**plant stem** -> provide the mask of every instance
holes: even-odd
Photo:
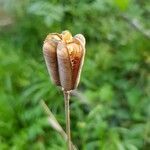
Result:
[[[70,123],[70,109],[69,105],[70,95],[70,91],[63,91],[64,95],[65,107],[66,123],[66,128],[67,138],[68,150],[71,150],[71,138]]]
[[[44,101],[45,100],[41,100],[41,104],[45,112],[48,116],[48,120],[52,128],[53,128],[58,132],[62,135],[61,136],[65,139],[66,142],[68,139],[67,135],[55,117],[49,108]],[[72,141],[71,144],[72,150],[76,150],[78,149],[74,146],[76,145],[73,145]]]

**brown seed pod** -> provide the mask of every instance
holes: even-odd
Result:
[[[50,34],[46,39],[44,43],[43,49],[44,55],[48,69],[52,79],[56,85],[60,85],[65,91],[69,91],[74,89],[77,88],[80,78],[80,76],[83,64],[85,53],[85,39],[83,35],[82,34],[78,34],[74,37],[72,37],[71,33],[68,31],[63,31],[62,34]]]
[[[78,77],[79,72],[78,74],[80,67],[81,59],[83,54],[82,51],[82,47],[79,42],[74,39],[75,40],[71,43],[67,44],[67,46],[69,53],[70,60],[71,64],[72,72],[72,78],[73,82],[71,83],[73,83],[72,87],[73,89],[77,87],[76,81],[79,79],[77,79]]]
[[[82,56],[80,58],[80,62],[78,72],[75,83],[74,84],[74,88],[78,88],[77,87],[79,83],[82,69],[84,61],[85,55],[85,47],[86,41],[83,35],[81,34],[77,34],[77,36],[76,34],[74,38],[79,41],[82,48],[81,47],[82,51]]]
[[[58,42],[61,40],[61,36],[58,34],[49,34],[46,38],[43,45],[43,52],[44,56],[48,71],[51,77],[51,80],[58,86],[60,86],[60,82],[58,70],[57,55],[56,51],[57,49]]]
[[[69,91],[73,88],[72,83],[73,85],[72,76],[72,71],[71,64],[69,56],[68,50],[65,43],[61,42],[58,45],[57,49],[57,53],[58,65],[59,74],[61,85],[64,89],[65,91]]]

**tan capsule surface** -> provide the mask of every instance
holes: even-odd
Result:
[[[77,79],[79,69],[82,56],[82,48],[80,44],[74,42],[72,43],[67,44],[68,52],[69,50],[69,55],[71,63],[72,71],[73,88],[75,88],[75,84]]]
[[[49,73],[51,77],[52,82],[58,86],[60,86],[60,82],[58,70],[57,54],[57,51],[56,53],[58,41],[60,38],[56,35],[50,35],[52,34],[48,35],[44,43],[43,48],[43,52],[47,68]]]
[[[85,44],[86,42],[84,36],[82,34],[78,34],[74,37],[77,41],[78,39],[78,41],[80,44],[82,51],[81,49],[80,59],[80,63],[78,69],[77,76],[76,74],[76,79],[74,84],[74,88],[78,88],[77,87],[79,83],[82,69],[84,61],[85,53]]]
[[[56,33],[49,34],[46,38],[44,42],[43,49],[44,56],[49,73],[53,82],[57,85],[62,87],[65,91],[69,91],[74,89],[77,88],[80,78],[82,68],[84,60],[85,52],[85,42],[86,42],[84,37],[82,34],[78,34],[73,37],[72,36],[72,35],[68,30],[64,31],[60,34]]]
[[[65,43],[63,42],[59,42],[57,48],[57,52],[58,68],[59,74],[61,85],[64,89],[65,91],[69,91],[72,90],[73,86],[72,77],[72,71],[71,64],[69,56],[68,50]]]

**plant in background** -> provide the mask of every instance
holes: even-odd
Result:
[[[80,76],[83,64],[85,53],[85,39],[83,35],[82,34],[78,34],[73,37],[69,31],[64,31],[60,34],[56,33],[49,34],[46,38],[44,42],[43,49],[44,56],[48,71],[54,84],[60,87],[61,87],[62,90],[64,94],[65,105],[66,121],[66,130],[68,138],[68,150],[74,149],[71,145],[70,121],[70,113],[69,106],[70,92],[76,88],[77,88],[80,78]]]

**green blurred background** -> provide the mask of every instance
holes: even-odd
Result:
[[[0,0],[0,150],[66,150],[66,144],[64,139],[49,123],[40,102],[42,98],[65,130],[64,103],[61,91],[51,83],[44,61],[42,51],[42,47],[43,41],[47,34],[53,32],[60,32],[67,29],[74,34],[80,33],[84,34],[87,40],[86,51],[86,56],[80,84],[78,90],[71,99],[71,121],[72,139],[76,146],[81,150],[150,150],[150,102],[148,98],[150,98],[150,29],[150,1],[145,0],[21,0]]]

